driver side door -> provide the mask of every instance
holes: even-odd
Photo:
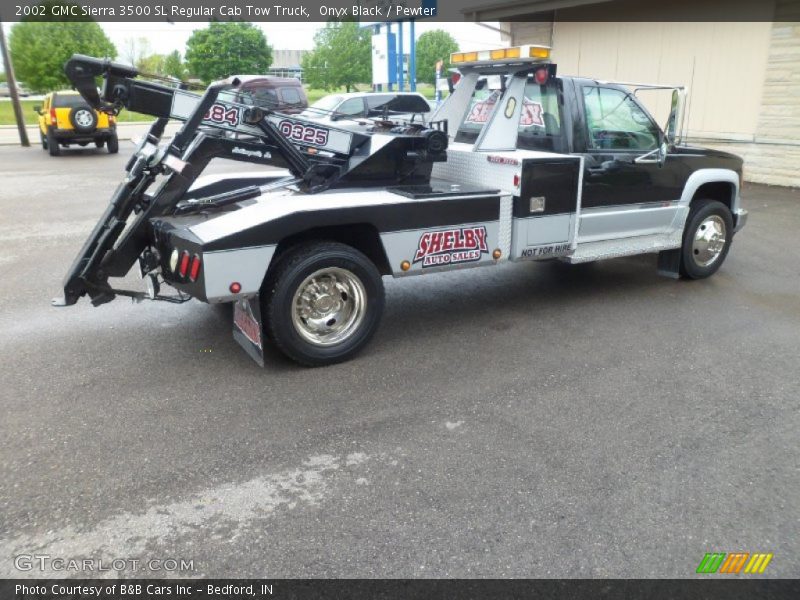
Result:
[[[647,112],[630,93],[621,88],[598,85],[584,85],[580,87],[585,127],[586,151],[584,155],[584,170],[581,220],[578,240],[587,242],[668,232],[676,215],[685,177],[680,162],[667,160],[659,166],[656,154],[641,158],[657,149],[662,137],[661,131]]]

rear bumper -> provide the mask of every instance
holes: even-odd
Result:
[[[734,226],[734,233],[739,231],[746,225],[749,214],[747,210],[743,209],[739,209],[733,214]]]
[[[72,141],[76,142],[91,141],[106,139],[112,136],[117,131],[113,128],[109,128],[97,129],[92,132],[80,132],[73,130],[52,128],[51,130],[54,137],[60,141]]]

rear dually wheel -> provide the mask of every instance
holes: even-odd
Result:
[[[379,270],[364,254],[352,247],[337,242],[314,242],[295,247],[280,256],[268,277],[262,292],[262,312],[267,336],[285,355],[303,365],[320,366],[341,362],[352,358],[368,343],[378,326],[384,305],[384,290]]]

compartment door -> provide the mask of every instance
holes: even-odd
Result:
[[[580,158],[555,159],[530,159],[523,161],[521,190],[520,195],[514,199],[513,215],[514,219],[514,258],[519,259],[539,259],[569,254],[573,248],[571,243],[575,240],[576,215],[579,205],[579,192]]]

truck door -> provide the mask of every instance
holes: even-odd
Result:
[[[676,161],[668,161],[660,166],[655,158],[640,158],[656,149],[661,139],[660,129],[634,96],[620,87],[593,84],[578,85],[579,116],[583,122],[586,141],[582,201],[582,214],[578,241],[590,241],[667,232],[677,211],[685,176],[682,166]]]

